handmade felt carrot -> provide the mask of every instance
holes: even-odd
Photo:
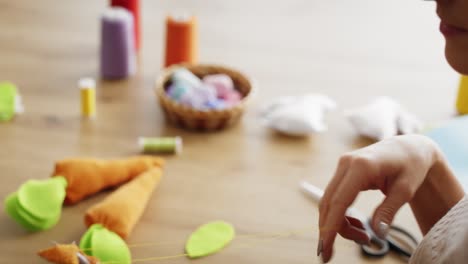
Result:
[[[137,156],[132,158],[117,160],[103,160],[88,158],[82,158],[68,159],[56,162],[53,176],[63,176],[67,181],[65,204],[73,204],[83,199],[88,196],[110,187],[114,187],[122,184],[132,179],[148,169],[155,167],[160,167],[164,164],[164,160],[158,157],[146,156]]]
[[[89,256],[80,250],[76,244],[58,244],[53,247],[43,250],[39,251],[37,254],[44,259],[50,262],[58,264],[77,264],[86,263],[85,260],[90,264],[97,264],[100,262],[97,258]]]
[[[94,224],[101,224],[108,229],[116,233],[125,239],[130,234],[139,218],[140,218],[154,189],[156,188],[160,181],[162,176],[162,169],[155,167],[143,173],[129,182],[122,186],[111,194],[101,202],[91,207],[85,214],[85,223],[88,227]]]

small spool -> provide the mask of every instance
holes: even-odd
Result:
[[[148,153],[168,153],[181,154],[182,150],[183,143],[182,138],[177,136],[178,137],[142,137],[138,138],[138,144],[140,148],[141,152]]]
[[[456,104],[456,106],[458,113],[464,115],[464,114],[468,114],[468,76],[466,76],[462,75],[460,79],[459,89]]]
[[[96,96],[95,87],[96,85],[94,79],[90,78],[82,78],[81,80],[80,78],[78,85],[80,89],[81,99],[81,108],[82,116],[85,117],[90,118],[94,118],[96,115]]]
[[[166,42],[165,67],[175,64],[186,63],[194,64],[198,62],[197,31],[197,19],[193,15],[192,17],[183,15],[185,16],[168,16],[166,20]]]

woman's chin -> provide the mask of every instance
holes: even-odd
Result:
[[[455,48],[451,47],[450,47],[448,43],[445,50],[445,55],[448,62],[451,67],[458,72],[465,75],[468,75],[468,47],[462,50],[459,50]]]

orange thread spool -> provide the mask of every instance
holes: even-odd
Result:
[[[198,61],[197,46],[197,22],[196,17],[184,17],[176,18],[168,16],[166,20],[166,44],[165,67],[175,64],[184,63],[189,63],[194,64]]]

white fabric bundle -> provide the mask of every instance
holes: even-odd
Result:
[[[409,134],[419,132],[422,128],[422,124],[414,115],[410,113],[394,100],[388,97],[379,97],[365,106],[345,111],[345,115],[359,134],[379,141],[399,134]]]
[[[324,121],[324,114],[336,108],[336,104],[332,99],[327,96],[319,94],[308,94],[304,96],[289,96],[281,97],[264,107],[262,115],[265,125],[279,132],[293,136],[302,136],[327,130],[327,127]]]

